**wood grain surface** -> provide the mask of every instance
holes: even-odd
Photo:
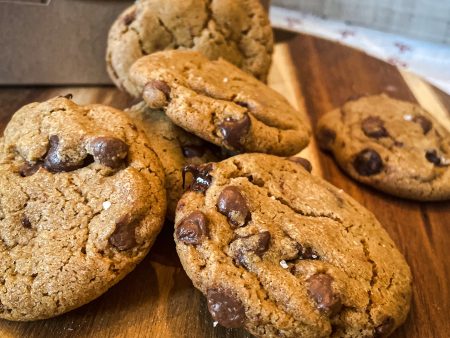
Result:
[[[181,267],[175,251],[172,236],[173,224],[167,224],[147,257],[129,276],[96,300],[76,310],[49,320],[25,323],[17,323],[0,320],[0,337],[206,337],[251,337],[242,330],[229,330],[219,327],[213,328],[204,297],[194,288]],[[450,337],[450,202],[422,203],[400,200],[356,183],[343,173],[328,155],[320,153],[314,141],[301,153],[312,161],[314,168],[313,173],[321,176],[348,193],[374,213],[398,245],[411,267],[414,276],[412,309],[406,323],[392,336],[406,338]],[[420,103],[445,124],[450,125],[450,98],[413,75],[400,72],[395,68],[362,53],[334,43],[302,35],[298,35],[286,42],[277,45],[270,80],[270,85],[282,93],[301,111],[308,114],[314,126],[322,114],[342,104],[352,95],[386,92],[394,97]],[[4,88],[0,90],[0,131],[4,128],[11,115],[24,104],[47,99],[56,95],[72,93],[76,102],[82,104],[95,102],[109,104],[119,108],[126,108],[133,100],[112,87],[66,87]]]

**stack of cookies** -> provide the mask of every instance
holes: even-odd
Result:
[[[341,190],[311,174],[311,163],[296,155],[308,145],[312,132],[307,118],[291,106],[284,97],[265,85],[271,60],[273,38],[266,12],[257,0],[175,1],[137,0],[112,26],[108,42],[107,68],[115,84],[139,100],[137,104],[123,111],[102,105],[77,106],[69,96],[27,105],[15,113],[0,142],[0,253],[0,317],[12,320],[31,320],[53,317],[93,300],[130,272],[149,250],[166,219],[174,225],[174,238],[181,263],[195,287],[205,294],[213,322],[232,329],[242,327],[258,337],[356,337],[387,336],[406,320],[411,298],[411,273],[405,260],[374,215]],[[340,166],[357,180],[401,197],[429,200],[450,199],[450,134],[421,108],[380,95],[351,101],[325,116],[318,125],[317,138],[322,148],[333,152]]]

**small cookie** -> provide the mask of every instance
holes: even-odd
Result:
[[[258,337],[354,337],[387,336],[405,321],[410,305],[411,289],[411,274],[408,266],[392,240],[373,215],[348,195],[320,178],[312,175],[299,162],[263,154],[242,154],[212,165],[199,168],[189,191],[184,194],[177,207],[175,232],[174,236],[181,263],[194,284],[207,298],[208,307],[214,321],[228,328],[243,327]]]
[[[250,73],[261,80],[266,81],[271,62],[271,56],[273,49],[273,38],[272,31],[268,17],[258,0],[217,0],[213,1],[199,0],[139,0],[120,15],[111,28],[109,35],[106,60],[108,72],[111,78],[118,87],[134,93],[127,78],[129,69],[134,62],[141,57],[157,51],[173,49],[189,49],[197,51],[214,60],[221,57]]]
[[[189,164],[196,165],[217,160],[213,153],[212,149],[206,142],[176,126],[170,120],[162,111],[148,108],[145,102],[141,102],[126,110],[125,110],[142,128],[149,140],[151,146],[158,156],[165,171],[167,200],[167,216],[170,220],[174,219],[176,205],[184,191],[184,183],[189,186],[190,182],[183,182],[182,168]]]
[[[283,96],[256,79],[224,60],[210,61],[199,53],[190,51],[165,51],[140,58],[130,69],[130,79],[149,106],[153,108],[163,108],[170,119],[184,129],[210,142],[233,151],[248,152],[262,152],[285,156],[294,155],[308,145],[310,134],[310,128],[305,117],[293,108]]]
[[[58,97],[42,103],[30,103],[16,112],[7,126],[0,145],[0,318],[25,321],[52,317],[80,306],[99,296],[124,277],[147,253],[163,224],[165,208],[164,172],[156,155],[147,145],[147,139],[123,112],[103,105],[79,106],[65,97]]]
[[[450,198],[450,133],[436,120],[427,112],[419,106],[415,104],[390,98],[384,95],[370,96],[347,102],[340,108],[326,114],[319,121],[317,129],[317,136],[318,142],[322,149],[331,151],[340,167],[356,180],[393,195],[406,198],[424,201],[430,200],[444,200]]]

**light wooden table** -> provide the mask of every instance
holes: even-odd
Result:
[[[168,224],[162,232],[150,254],[130,275],[100,298],[83,307],[53,319],[28,323],[19,323],[0,321],[0,337],[187,337],[191,338],[214,337],[250,337],[244,331],[213,328],[203,295],[195,290],[180,265],[176,255],[172,238],[172,225]],[[450,330],[450,202],[420,203],[398,199],[357,184],[342,172],[328,155],[321,154],[314,141],[302,153],[313,162],[313,174],[320,175],[348,193],[373,212],[386,228],[405,256],[412,269],[414,277],[412,309],[406,323],[392,336],[406,338],[449,337]],[[303,112],[308,114],[314,126],[321,114],[342,104],[350,96],[356,94],[373,94],[385,92],[394,97],[419,102],[450,129],[450,97],[437,90],[416,77],[399,71],[393,67],[353,50],[334,43],[300,35],[285,43],[277,45],[269,84],[284,95]],[[2,130],[13,112],[26,103],[43,100],[61,94],[73,93],[75,101],[81,104],[96,102],[108,104],[121,108],[127,107],[132,100],[113,87],[37,88],[0,88],[0,130]]]

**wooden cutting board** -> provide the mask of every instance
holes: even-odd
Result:
[[[174,248],[171,224],[167,224],[147,258],[126,278],[98,299],[76,310],[53,319],[27,323],[17,323],[0,320],[0,337],[222,337],[251,337],[242,330],[229,330],[219,327],[214,328],[203,296],[195,290],[181,267]],[[414,276],[412,309],[406,323],[392,336],[406,338],[449,337],[450,330],[450,202],[428,203],[411,202],[392,197],[360,185],[353,181],[340,170],[329,156],[322,154],[317,148],[313,140],[309,147],[301,153],[313,162],[313,174],[320,175],[348,193],[374,213],[398,245],[411,267]],[[314,126],[322,114],[344,103],[349,96],[357,94],[374,94],[385,92],[394,97],[420,103],[450,129],[450,97],[412,75],[400,72],[395,68],[362,53],[331,42],[298,34],[286,42],[277,45],[269,83],[288,98],[300,110],[308,114]],[[132,102],[129,97],[112,87],[62,87],[4,88],[0,89],[0,130],[2,130],[13,112],[26,103],[48,99],[56,95],[72,93],[75,101],[81,104],[96,102],[124,108]]]

